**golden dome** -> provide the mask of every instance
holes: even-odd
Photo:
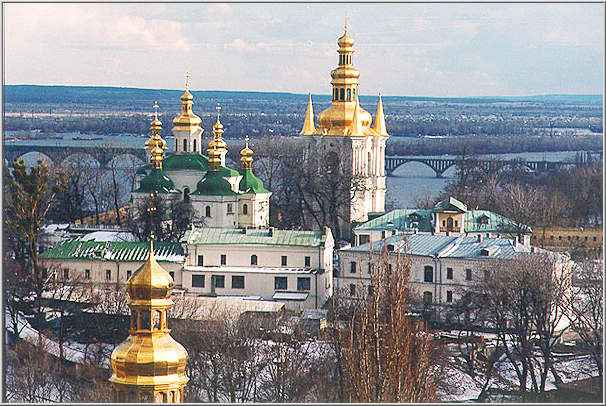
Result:
[[[248,136],[246,136],[245,141],[245,146],[240,152],[241,157],[240,160],[244,169],[248,169],[252,168],[253,157],[254,153],[252,149],[249,148],[249,140]]]
[[[180,100],[183,101],[193,101],[193,96],[191,92],[187,89],[186,88],[180,97]]]
[[[207,150],[209,160],[208,160],[210,168],[215,170],[219,168],[221,165],[221,153],[217,146],[211,141]]]
[[[152,240],[150,241],[149,254],[146,263],[139,268],[127,282],[127,289],[130,299],[131,319],[129,337],[113,350],[111,357],[112,375],[110,379],[119,394],[117,401],[170,400],[178,402],[183,401],[183,387],[188,381],[186,370],[188,355],[184,347],[172,338],[168,326],[167,311],[174,304],[170,297],[173,286],[172,277],[156,262]],[[128,399],[129,393],[135,393],[135,398]]]
[[[186,78],[185,89],[180,98],[181,102],[181,110],[179,114],[173,118],[173,124],[175,128],[180,131],[188,129],[192,127],[199,127],[202,121],[200,117],[193,113],[193,96],[189,89],[189,73],[187,73]],[[184,128],[178,128],[180,127],[186,127]]]
[[[370,127],[372,120],[371,114],[365,110],[355,101],[343,102],[334,103],[328,108],[320,113],[319,118],[319,125],[316,133],[328,135],[347,135],[361,136],[370,135],[371,132]],[[356,109],[356,105],[358,105],[358,119],[361,123],[363,130],[362,134],[356,133],[354,119],[354,113]]]
[[[354,43],[353,39],[348,35],[347,30],[345,30],[342,36],[338,38],[337,42],[340,48],[352,48]]]
[[[154,167],[161,168],[164,157],[165,150],[167,149],[167,142],[161,137],[162,125],[161,121],[158,118],[158,114],[157,110],[159,107],[156,101],[153,106],[155,110],[150,127],[150,138],[145,142],[145,146],[150,156],[150,161]]]

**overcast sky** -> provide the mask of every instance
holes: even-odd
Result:
[[[337,63],[336,40],[341,33],[345,15],[349,18],[350,32],[355,41],[354,63],[361,72],[360,94],[449,96],[550,94],[555,93],[602,94],[604,84],[604,6],[600,4],[315,4],[54,4],[4,4],[5,84],[48,84],[93,85],[154,88],[182,88],[186,70],[191,69],[193,90],[237,90],[330,93],[330,71]]]

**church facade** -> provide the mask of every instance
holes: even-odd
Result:
[[[343,223],[359,223],[368,221],[369,214],[385,212],[385,144],[389,136],[386,127],[382,102],[380,95],[374,120],[370,113],[362,108],[359,101],[359,71],[353,66],[353,39],[349,36],[346,30],[338,40],[338,66],[331,71],[332,101],[330,107],[320,113],[318,123],[315,123],[312,99],[310,94],[303,127],[300,133],[315,149],[323,149],[334,153],[343,164],[351,168],[352,182],[362,186],[352,187],[352,199],[344,217],[348,220]],[[350,224],[342,224],[346,227]]]

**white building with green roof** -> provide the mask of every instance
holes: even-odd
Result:
[[[394,235],[404,234],[423,233],[438,235],[452,235],[475,236],[480,234],[487,238],[516,238],[520,242],[526,245],[530,245],[531,227],[518,223],[502,215],[486,210],[469,210],[465,204],[450,196],[447,200],[438,203],[433,209],[396,209],[357,226],[353,229],[355,245],[360,245],[381,240]]]
[[[290,310],[301,310],[307,308],[320,308],[332,294],[333,280],[333,255],[334,241],[329,228],[317,231],[239,228],[205,228],[190,229],[182,239],[185,249],[185,262],[182,274],[182,288],[193,294],[228,296],[257,296],[265,300],[284,302]]]

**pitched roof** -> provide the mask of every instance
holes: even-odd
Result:
[[[530,252],[530,248],[520,244],[516,245],[512,240],[501,238],[486,238],[480,241],[475,237],[434,235],[426,234],[410,234],[393,236],[386,239],[353,247],[341,249],[347,252],[381,252],[384,247],[391,245],[396,252],[406,253],[410,255],[444,258],[475,259],[487,258],[498,259],[508,259],[519,253]]]
[[[271,193],[264,186],[262,181],[256,176],[254,174],[250,168],[248,168],[243,170],[241,174],[242,178],[240,181],[239,186],[240,192],[245,193],[250,193],[254,194],[261,193]]]
[[[354,230],[367,230],[371,231],[390,230],[399,230],[403,231],[416,229],[421,232],[431,232],[433,228],[432,210],[426,209],[396,209],[374,219],[357,226]],[[521,230],[532,232],[530,227],[516,222],[500,214],[485,210],[469,210],[464,213],[464,232],[469,233],[486,232],[515,233]]]
[[[467,211],[467,206],[462,202],[451,196],[448,200],[441,201],[434,206],[434,211],[439,212],[448,211],[463,212],[463,213]]]
[[[323,246],[326,240],[326,234],[321,231],[288,230],[266,229],[244,229],[222,228],[195,228],[187,231],[181,241],[188,244],[203,245],[214,245],[223,244],[232,245],[236,244],[245,245],[263,245],[316,247]]]
[[[41,254],[41,258],[46,259],[79,260],[86,259],[90,260],[130,262],[142,262],[146,260],[149,252],[149,243],[144,241],[85,241],[78,239],[72,239],[59,243]],[[160,262],[183,262],[185,258],[183,248],[180,243],[172,242],[156,242],[155,249],[156,260]]]

